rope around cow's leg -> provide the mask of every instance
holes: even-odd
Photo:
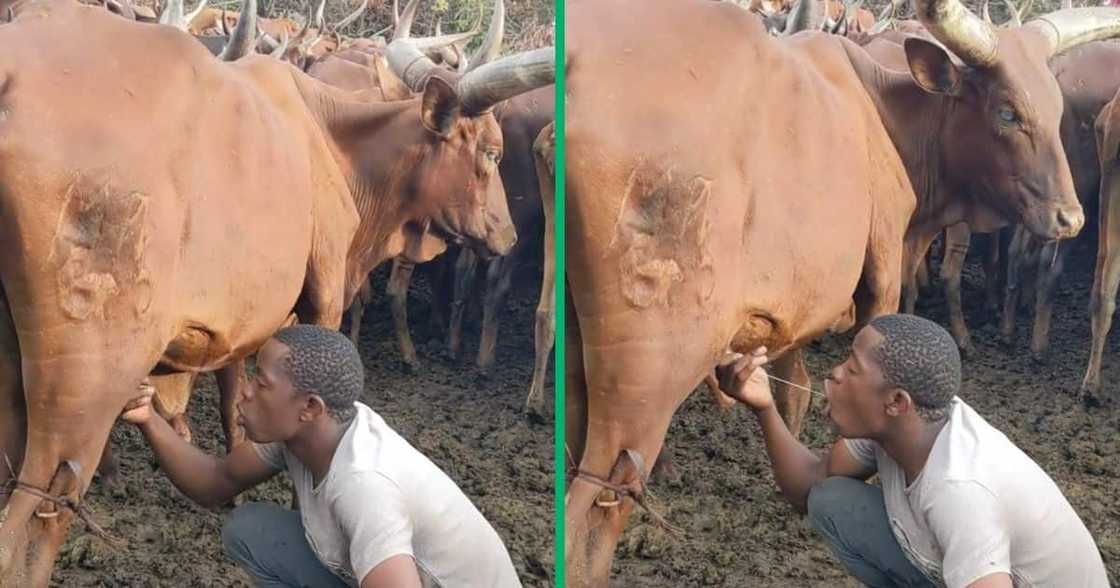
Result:
[[[578,470],[575,478],[614,492],[617,496],[616,500],[606,501],[596,500],[594,504],[599,507],[606,508],[618,506],[624,497],[629,497],[651,517],[655,524],[675,539],[682,539],[684,534],[683,529],[673,525],[650,505],[647,499],[653,496],[644,485],[640,478],[628,485],[616,484],[588,473]]]
[[[8,456],[4,454],[4,460],[11,478],[0,487],[0,494],[12,495],[17,491],[21,491],[53,504],[58,508],[65,508],[71,510],[84,523],[91,534],[115,548],[122,546],[124,541],[111,535],[106,531],[94,520],[92,511],[84,501],[66,496],[55,496],[33,485],[18,480]],[[41,513],[36,511],[35,516],[44,519],[57,517],[59,512]]]

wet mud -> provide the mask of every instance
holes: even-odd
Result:
[[[393,334],[388,301],[384,295],[387,271],[379,271],[374,282],[377,298],[366,311],[359,347],[366,370],[364,400],[397,431],[444,470],[463,489],[504,540],[525,587],[552,585],[553,573],[553,480],[551,400],[547,402],[548,422],[530,422],[520,413],[533,374],[533,317],[539,291],[539,269],[529,268],[519,273],[503,317],[497,349],[497,361],[486,378],[473,366],[478,343],[478,324],[468,323],[461,363],[447,360],[439,343],[428,344],[427,323],[431,294],[423,276],[416,278],[409,299],[410,317],[423,366],[418,374],[405,373]],[[117,550],[85,533],[80,522],[74,525],[62,549],[51,586],[158,587],[204,587],[249,586],[245,577],[221,551],[220,530],[230,506],[212,510],[198,507],[182,495],[154,465],[153,456],[138,431],[126,424],[117,424],[111,436],[121,464],[121,485],[114,491],[95,481],[87,497],[98,521],[110,534],[127,542]],[[224,451],[214,380],[209,374],[199,379],[188,413],[196,444],[213,453]],[[284,474],[245,494],[245,500],[291,504],[290,482]],[[550,369],[546,397],[553,398],[552,373]]]
[[[619,586],[857,586],[806,523],[778,494],[758,426],[743,406],[725,412],[713,405],[703,383],[676,414],[667,437],[680,481],[655,480],[651,486],[659,510],[685,533],[678,541],[652,525],[648,515],[637,512],[620,542],[612,576]],[[1092,239],[1081,239],[1056,294],[1049,360],[1044,365],[1032,361],[1029,350],[1031,316],[1021,311],[1014,346],[1007,349],[998,337],[998,316],[984,312],[984,277],[978,258],[970,254],[962,286],[963,304],[978,353],[964,363],[962,397],[1045,469],[1059,486],[1095,538],[1113,583],[1120,581],[1120,359],[1120,333],[1110,336],[1102,374],[1104,406],[1087,408],[1075,399],[1087,362],[1090,336],[1088,304],[1096,246]],[[819,386],[827,370],[846,356],[852,334],[829,336],[807,348],[807,359],[814,386]],[[836,437],[821,416],[821,400],[814,397],[801,439],[812,448],[827,448]],[[948,316],[937,279],[920,300],[917,312],[948,327]],[[930,274],[937,276],[936,260]]]

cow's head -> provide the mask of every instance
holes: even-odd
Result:
[[[946,47],[920,38],[908,38],[903,45],[913,79],[923,90],[947,97],[942,114],[945,123],[938,138],[941,182],[995,210],[1013,222],[1022,222],[1032,232],[1045,239],[1073,238],[1084,225],[1084,214],[1078,201],[1058,131],[1064,102],[1057,83],[1047,64],[1049,56],[1082,42],[1110,36],[1120,28],[1120,10],[1095,8],[1064,10],[1014,28],[998,29],[968,11],[958,0],[932,0],[919,6],[919,17],[932,35]],[[944,48],[960,59],[957,63]]]
[[[439,237],[469,246],[485,256],[505,255],[517,240],[498,169],[503,153],[502,131],[490,108],[503,100],[553,82],[554,60],[551,47],[494,60],[500,49],[504,15],[503,2],[496,3],[490,27],[481,47],[469,61],[472,65],[461,74],[439,66],[425,53],[424,39],[396,38],[385,51],[389,66],[405,85],[421,95],[419,117],[424,133],[423,145],[404,189],[411,207]]]

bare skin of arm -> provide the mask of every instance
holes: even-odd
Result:
[[[843,440],[837,440],[825,459],[815,454],[794,438],[781,418],[775,406],[768,378],[762,367],[767,361],[765,348],[758,348],[748,356],[730,357],[717,368],[720,387],[727,395],[745,404],[755,413],[762,429],[768,455],[771,461],[776,481],[784,497],[801,513],[806,512],[809,492],[813,485],[829,476],[845,476],[865,480],[875,472],[855,459],[844,445]]]
[[[421,588],[421,583],[418,571],[414,559],[408,555],[397,555],[387,559],[379,564],[364,577],[359,588]]]
[[[985,576],[968,585],[968,588],[1012,588],[1013,584],[1010,575],[1006,573],[1001,572]]]
[[[152,414],[151,399],[154,389],[149,388],[145,394],[130,401],[122,413],[121,418],[138,426],[151,446],[160,466],[175,486],[189,498],[202,506],[211,507],[226,503],[240,493],[274,476],[277,472],[259,458],[250,443],[241,444],[230,454],[220,458],[207,454],[179,437],[166,421]]]

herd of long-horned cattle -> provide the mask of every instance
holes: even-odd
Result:
[[[1038,266],[1036,352],[1044,348],[1049,292],[1074,239],[1099,207],[1100,243],[1092,298],[1093,354],[1083,389],[1091,396],[1099,385],[1100,358],[1120,279],[1118,175],[1120,51],[1120,7],[1065,7],[1029,20],[1012,6],[1008,23],[993,25],[986,2],[977,15],[959,0],[913,0],[913,19],[903,19],[904,1],[889,5],[869,27],[856,4],[838,12],[813,0],[751,3],[750,7],[708,0],[569,0],[566,17],[566,394],[570,479],[566,499],[566,572],[569,586],[603,586],[609,580],[616,545],[634,508],[650,509],[645,487],[676,409],[729,350],[745,354],[764,345],[773,364],[776,407],[796,435],[811,400],[802,349],[825,333],[851,331],[876,316],[913,308],[928,249],[947,230],[942,270],[953,311],[953,333],[964,350],[970,347],[960,310],[960,272],[969,234],[1009,227],[1008,300],[1014,306],[1025,267]],[[995,252],[985,256],[994,272]]]
[[[245,0],[239,14],[200,5],[189,13],[179,0],[170,0],[159,12],[122,0],[0,0],[0,228],[7,244],[0,253],[0,487],[0,586],[46,586],[72,519],[86,514],[82,500],[99,463],[111,475],[110,430],[119,413],[145,380],[156,388],[155,408],[189,437],[183,414],[197,374],[217,371],[228,445],[241,440],[233,413],[246,359],[277,329],[293,321],[340,328],[344,313],[368,287],[371,270],[390,260],[403,267],[430,261],[452,245],[472,266],[476,255],[492,266],[486,312],[492,314],[508,287],[511,252],[543,232],[542,187],[551,198],[551,166],[538,166],[552,139],[554,56],[551,46],[501,57],[506,8],[497,0],[482,43],[468,56],[465,48],[482,24],[465,33],[413,37],[418,0],[401,10],[390,37],[350,38],[343,33],[371,2],[334,25],[325,24],[322,3],[304,22],[258,17],[256,0]],[[547,356],[551,343],[551,284],[547,279],[538,321],[540,355]],[[539,407],[542,373],[533,385]]]

